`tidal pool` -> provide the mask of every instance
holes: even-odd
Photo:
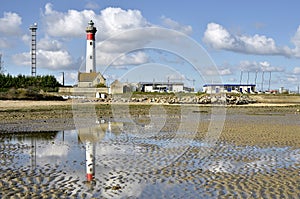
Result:
[[[293,187],[292,175],[299,173],[300,164],[300,148],[278,147],[237,146],[222,142],[212,146],[200,140],[196,140],[181,136],[170,137],[171,132],[160,132],[150,136],[144,135],[143,136],[124,130],[127,124],[122,122],[103,122],[98,127],[56,132],[0,134],[0,145],[1,157],[0,161],[1,181],[0,186],[2,190],[1,197],[17,196],[21,197],[30,196],[40,196],[86,198],[126,198],[130,197],[145,198],[212,198],[228,196],[245,198],[249,197],[272,196],[273,192],[277,197],[293,194],[299,197],[299,186]],[[258,191],[266,184],[277,182],[281,177],[291,184],[280,183],[281,189],[274,188],[266,193]],[[183,136],[186,132],[180,132]]]

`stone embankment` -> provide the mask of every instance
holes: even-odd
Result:
[[[97,99],[98,102],[111,103],[147,103],[151,104],[155,103],[164,104],[217,104],[238,105],[256,103],[257,101],[246,95],[237,96],[233,95],[206,95],[196,96],[198,95],[192,96],[178,96],[174,95],[176,96],[151,96],[135,97],[113,96],[109,96],[108,98],[102,99]]]

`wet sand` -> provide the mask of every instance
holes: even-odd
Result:
[[[25,167],[9,164],[16,161],[20,152],[32,149],[30,145],[19,143],[15,144],[5,141],[5,135],[23,132],[42,132],[75,129],[73,118],[72,102],[42,102],[6,103],[0,102],[0,122],[1,142],[0,149],[1,155],[0,194],[1,198],[89,198],[96,197],[113,198],[135,196],[142,198],[193,198],[199,197],[204,198],[300,198],[300,117],[298,105],[288,105],[261,104],[245,106],[227,106],[226,111],[226,116],[223,129],[214,146],[207,154],[207,147],[195,145],[205,139],[209,127],[211,107],[207,106],[189,106],[196,113],[200,113],[201,119],[196,134],[192,136],[184,135],[184,139],[191,139],[196,142],[188,147],[173,146],[167,149],[152,144],[151,140],[164,142],[174,139],[174,133],[179,127],[183,115],[180,106],[163,106],[167,114],[166,124],[161,131],[170,133],[157,134],[146,141],[134,140],[138,144],[142,155],[137,154],[134,165],[130,156],[122,154],[111,156],[97,151],[101,164],[94,184],[89,189],[83,179],[75,176],[67,175],[62,167],[56,164],[52,165],[46,164],[32,170]],[[130,113],[133,120],[141,124],[149,124],[149,105],[135,105],[130,107]],[[111,105],[103,104],[96,104],[97,119],[113,119],[114,115],[111,110]],[[104,146],[111,150],[124,145],[128,147],[127,141],[119,140],[119,143],[111,142],[106,142]],[[184,128],[187,132],[194,125],[191,121]],[[71,163],[84,167],[85,160]]]

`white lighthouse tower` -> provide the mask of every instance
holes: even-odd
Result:
[[[89,73],[96,72],[96,65],[95,40],[95,34],[97,31],[96,27],[94,27],[94,23],[91,19],[86,28],[87,39],[86,52],[86,73]]]
[[[78,87],[81,88],[85,88],[85,90],[80,89],[76,92],[80,93],[81,95],[85,95],[91,97],[97,97],[97,93],[106,94],[108,93],[108,90],[106,86],[106,80],[100,72],[96,72],[96,59],[95,44],[96,46],[95,39],[95,34],[97,31],[96,27],[94,27],[94,21],[90,20],[86,29],[86,66],[84,71],[79,71],[78,74]],[[93,88],[92,90],[87,88]],[[94,89],[97,88],[96,90]]]

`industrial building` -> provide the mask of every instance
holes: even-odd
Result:
[[[256,91],[256,85],[254,84],[223,84],[219,83],[221,84],[207,84],[203,85],[203,92],[210,94],[217,93],[255,93]]]
[[[127,83],[129,82],[124,83],[119,81],[120,80],[116,80],[112,82],[109,89],[109,94],[117,94],[128,93],[138,91],[138,84],[136,83]]]
[[[140,90],[143,92],[184,92],[184,84],[181,82],[140,82],[139,85]]]

